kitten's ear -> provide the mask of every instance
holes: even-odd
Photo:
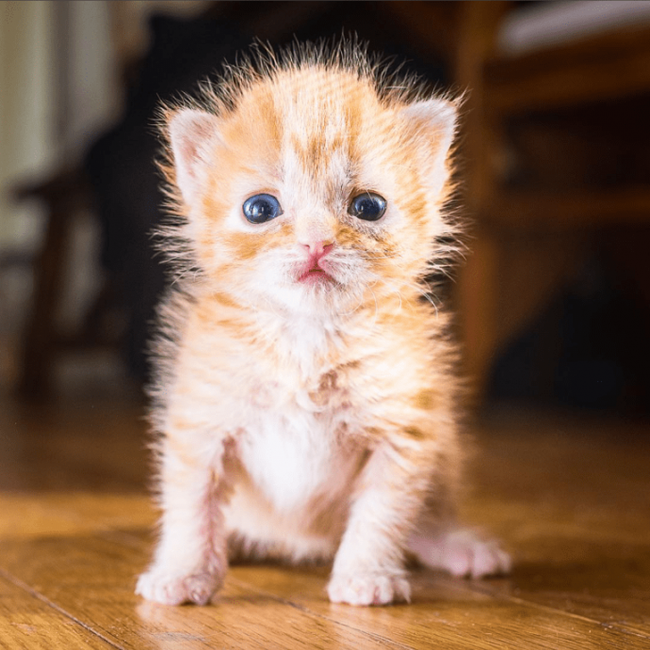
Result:
[[[441,99],[432,99],[413,103],[401,109],[401,114],[406,120],[412,132],[427,149],[429,155],[433,161],[435,170],[441,170],[453,141],[456,132],[457,108],[455,104],[449,101]]]
[[[193,109],[181,109],[171,115],[168,124],[169,137],[175,164],[177,184],[185,201],[189,204],[193,202],[198,188],[197,181],[197,175],[202,161],[206,143],[218,134],[217,117],[204,111]]]

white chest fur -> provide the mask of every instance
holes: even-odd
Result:
[[[345,452],[336,437],[331,419],[322,415],[302,411],[289,416],[270,411],[260,417],[259,428],[242,439],[239,446],[240,460],[252,483],[265,499],[280,513],[289,514],[303,508],[318,494],[326,498],[340,492],[339,485],[341,481],[350,479],[350,454]]]

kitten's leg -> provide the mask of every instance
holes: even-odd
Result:
[[[413,451],[397,450],[386,445],[374,451],[360,478],[360,488],[352,505],[347,527],[336,555],[327,594],[332,602],[342,602],[354,605],[382,605],[397,601],[409,601],[410,588],[404,567],[404,554],[409,536],[414,527],[427,490],[431,465],[422,461],[422,455]]]
[[[511,562],[509,555],[501,549],[498,541],[484,537],[476,531],[457,525],[456,512],[458,474],[451,465],[451,472],[440,471],[432,485],[416,529],[409,540],[409,550],[423,564],[432,568],[445,570],[455,576],[477,578],[488,575],[504,574],[510,572]],[[448,468],[451,463],[443,463]]]
[[[173,449],[167,444],[162,457],[160,501],[162,510],[160,539],[151,566],[138,580],[136,592],[146,598],[163,604],[176,605],[188,602],[201,605],[206,604],[221,585],[227,569],[227,546],[221,505],[227,492],[225,477],[216,475],[221,468],[221,462],[209,463]]]

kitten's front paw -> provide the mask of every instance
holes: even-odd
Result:
[[[410,601],[410,586],[407,580],[401,575],[369,574],[353,574],[351,575],[332,575],[327,589],[330,601],[336,603],[345,603],[358,606],[385,605],[395,602]]]
[[[434,538],[418,537],[412,540],[411,547],[422,563],[430,567],[443,569],[455,576],[478,578],[489,575],[497,575],[509,573],[511,566],[510,556],[502,550],[497,540],[485,540],[473,531],[466,529],[456,529],[440,535]]]
[[[204,605],[208,603],[213,595],[221,585],[222,581],[221,577],[206,572],[189,575],[179,575],[153,568],[139,577],[136,588],[136,593],[148,600],[167,605],[180,605],[186,603],[193,603],[197,605]]]

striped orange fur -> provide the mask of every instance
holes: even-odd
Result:
[[[206,87],[197,101],[164,109],[163,130],[169,144],[164,168],[175,223],[164,231],[163,247],[176,262],[174,290],[160,308],[161,334],[155,345],[158,373],[152,392],[161,532],[153,563],[140,578],[137,591],[148,599],[171,604],[208,602],[221,584],[229,561],[242,557],[299,561],[334,560],[328,593],[331,600],[366,606],[410,599],[404,559],[410,549],[424,562],[460,574],[478,575],[506,570],[510,560],[496,545],[457,528],[453,514],[462,454],[457,432],[459,383],[455,374],[456,348],[448,335],[449,317],[444,308],[424,301],[424,277],[448,258],[458,236],[458,224],[444,211],[452,190],[449,153],[455,133],[456,105],[448,98],[431,96],[412,79],[388,75],[357,46],[345,43],[337,48],[305,46],[277,55],[269,51],[229,71],[217,87]],[[243,205],[252,199],[268,220],[252,224]],[[355,209],[355,197],[363,197],[365,212]]]

